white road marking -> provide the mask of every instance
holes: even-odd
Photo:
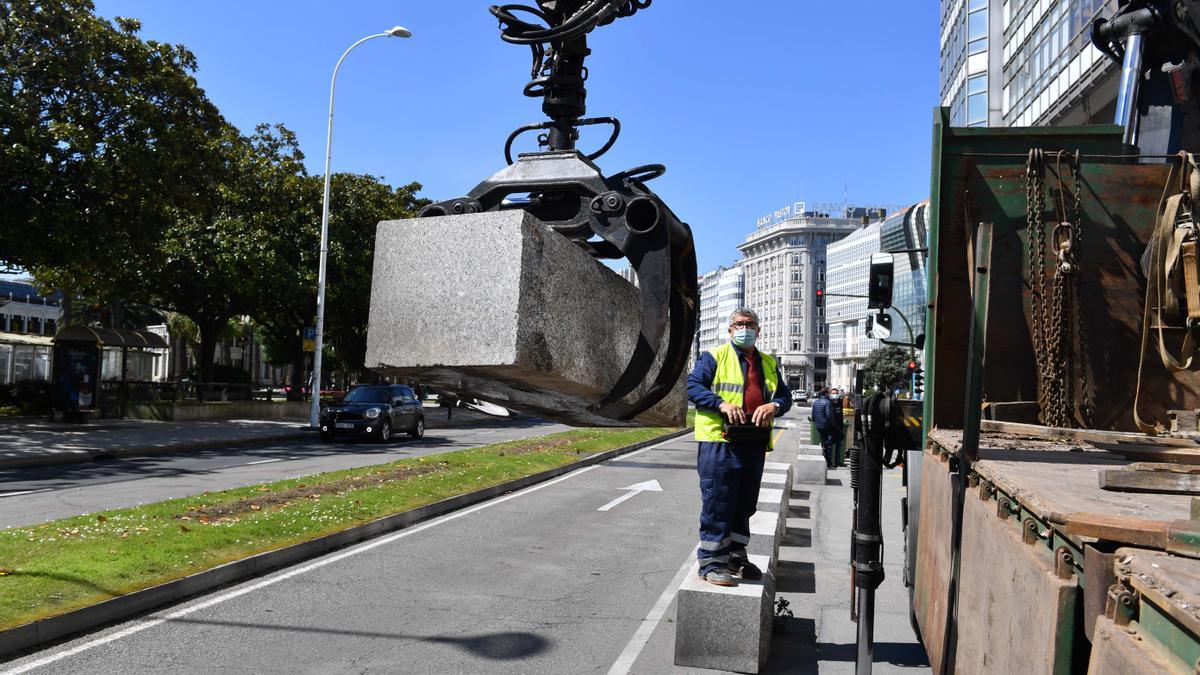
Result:
[[[646,645],[686,577],[696,565],[694,552],[686,560],[656,601],[648,614],[641,622],[637,630],[609,670],[607,675],[626,675],[636,661],[642,650]]]
[[[246,463],[245,466],[256,465],[284,461],[284,458],[274,458],[272,459],[260,460]]]
[[[157,618],[143,620],[129,627],[114,633],[0,673],[0,675],[16,675],[57,662],[63,659],[124,638],[173,620],[178,619],[238,597],[404,538],[471,514],[578,476],[604,465],[600,463],[579,469],[560,477],[463,510],[448,514],[429,522],[355,547],[341,553],[324,558],[300,568],[294,569]],[[624,459],[648,452],[679,439],[673,438],[620,457]],[[677,588],[683,577],[677,574],[679,583],[672,581],[672,588]],[[686,574],[690,561],[681,572]]]
[[[22,495],[38,493],[43,492],[49,491],[53,488],[44,488],[40,489],[12,492],[0,494],[0,498],[11,497]]]
[[[607,511],[636,495],[644,491],[651,491],[662,492],[663,490],[657,480],[650,480],[620,489],[629,491],[596,510],[601,511]]]

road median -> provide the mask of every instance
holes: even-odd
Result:
[[[77,517],[0,532],[0,658],[138,614],[232,582],[239,581],[486,500],[678,436],[683,430],[657,429],[586,429],[349,470],[327,473]]]

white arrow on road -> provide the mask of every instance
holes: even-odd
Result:
[[[596,510],[600,511],[607,511],[611,509],[641,492],[648,491],[662,492],[662,489],[657,480],[650,480],[623,488],[621,489],[629,491]]]

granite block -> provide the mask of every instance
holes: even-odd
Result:
[[[798,458],[794,465],[794,483],[824,485],[826,481],[827,464],[822,456],[809,456],[803,455]]]
[[[823,457],[823,450],[821,445],[801,444],[798,447],[800,455],[814,455]]]
[[[775,582],[773,574],[766,572],[760,581],[740,581],[736,587],[717,587],[698,578],[698,568],[694,568],[678,590],[675,635],[675,665],[757,674],[765,663],[769,653],[774,610]],[[768,560],[763,556],[750,555],[750,560],[761,569],[768,570]]]
[[[570,424],[593,426],[682,426],[687,411],[683,377],[662,401],[629,423],[597,416],[586,408],[607,394],[624,370],[638,340],[642,305],[638,289],[580,248],[524,211],[510,211],[381,222],[377,230],[366,355],[367,365],[397,379],[418,379],[436,390],[447,390]],[[636,394],[647,389],[659,367],[655,363]]]

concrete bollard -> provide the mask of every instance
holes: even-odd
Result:
[[[393,377],[420,379],[424,384],[570,424],[596,426],[682,426],[687,412],[683,377],[666,398],[631,422],[619,422],[590,413],[586,408],[606,395],[625,369],[636,344],[641,323],[641,303],[638,289],[574,244],[522,210],[381,222],[377,230],[367,343],[366,364]],[[656,363],[635,394],[645,390],[659,369]]]

